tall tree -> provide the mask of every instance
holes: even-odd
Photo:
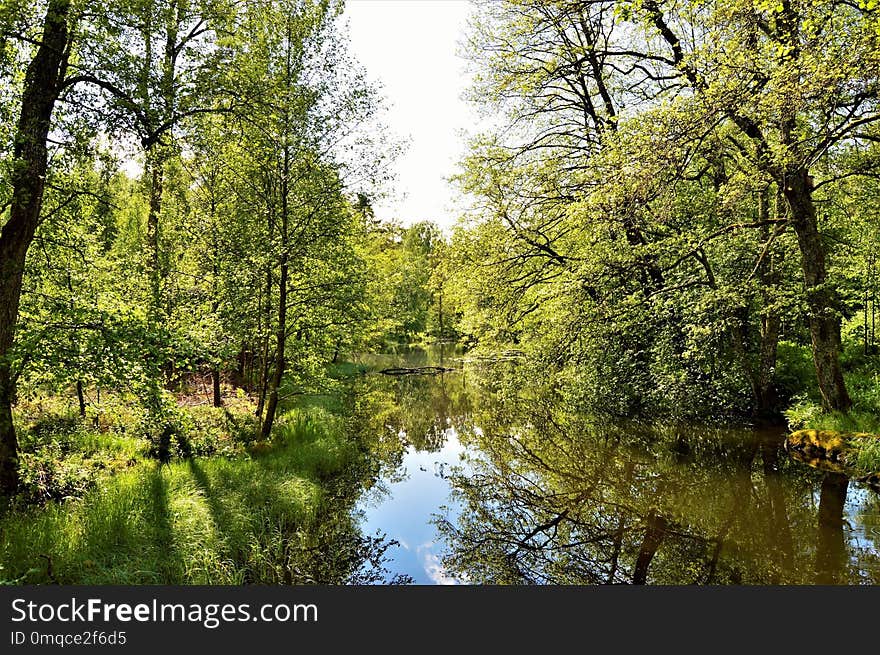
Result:
[[[47,6],[40,40],[26,73],[22,89],[20,112],[15,132],[10,184],[9,216],[0,232],[0,358],[0,493],[10,494],[16,490],[18,483],[18,446],[12,415],[12,403],[15,395],[14,382],[11,375],[9,356],[14,340],[22,287],[22,279],[27,253],[39,223],[48,164],[47,140],[52,124],[52,114],[61,92],[74,40],[74,30],[71,17],[71,4],[69,0],[50,0]]]
[[[656,349],[658,338],[667,339],[670,352],[687,368],[687,335],[673,328],[681,321],[681,303],[662,301],[680,294],[683,283],[720,289],[718,275],[721,264],[734,273],[723,252],[709,245],[748,229],[759,234],[754,271],[743,278],[761,283],[760,311],[727,323],[760,321],[760,342],[752,364],[751,344],[740,354],[758,405],[772,404],[772,377],[779,326],[777,246],[789,231],[796,243],[817,383],[826,410],[847,410],[851,403],[840,366],[841,316],[845,310],[829,276],[829,250],[816,204],[840,179],[865,172],[865,167],[837,165],[829,176],[825,162],[853,143],[872,139],[870,127],[877,122],[877,36],[871,8],[836,2],[726,3],[616,2],[603,0],[543,2],[510,0],[487,3],[475,23],[471,50],[480,68],[476,88],[481,98],[507,110],[505,128],[481,143],[469,163],[465,187],[483,197],[514,248],[501,249],[500,269],[517,258],[521,272],[511,271],[510,278],[532,290],[515,304],[535,318],[538,304],[564,302],[560,293],[581,293],[587,301],[609,306],[601,278],[629,270],[654,312],[669,315],[669,324],[634,347],[636,366],[648,366],[644,346]],[[677,207],[681,221],[672,232],[668,209],[681,198],[683,186],[714,186],[714,224],[699,230],[705,218],[692,207]],[[630,248],[604,251],[605,266],[581,264],[594,259],[581,246],[588,241],[594,248],[619,229]],[[752,201],[733,203],[731,191],[752,179]],[[780,210],[768,212],[769,203],[778,198]],[[687,374],[699,381],[699,370]],[[692,270],[691,281],[680,275]]]

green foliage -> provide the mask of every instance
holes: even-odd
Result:
[[[815,392],[798,394],[789,408],[784,411],[789,426],[792,430],[805,429],[831,430],[839,432],[856,432],[880,434],[880,378],[876,355],[865,357],[862,353],[860,342],[856,341],[849,344],[845,351],[851,354],[846,359],[848,365],[847,380],[853,400],[853,409],[845,413],[838,412],[824,413]],[[807,349],[803,347],[798,365],[804,376],[807,369]],[[782,361],[792,362],[794,358],[789,356]]]
[[[772,418],[796,395],[819,397],[810,345],[807,323],[812,313],[830,314],[845,320],[844,338],[860,334],[865,351],[871,348],[870,326],[877,288],[876,184],[871,177],[878,114],[859,99],[879,74],[876,40],[857,9],[824,2],[793,5],[730,3],[709,7],[691,3],[544,3],[532,0],[479,3],[465,51],[475,70],[471,99],[498,118],[473,140],[457,181],[474,198],[473,209],[454,233],[450,292],[462,313],[461,330],[485,352],[515,348],[576,383],[586,409],[621,416],[729,419]],[[804,174],[823,240],[810,251],[793,219],[802,210],[786,180]],[[806,291],[804,280],[825,266],[818,289]],[[829,306],[815,309],[820,295]]]
[[[809,399],[818,404],[820,403],[819,392],[813,380],[813,361],[809,346],[805,344],[798,344],[788,341],[781,341],[778,346],[777,365],[775,373],[778,388],[782,397],[788,400],[799,398]]]
[[[360,534],[350,512],[353,497],[378,475],[366,451],[394,464],[402,454],[399,434],[425,450],[437,449],[450,425],[481,438],[461,417],[474,411],[454,384],[439,390],[413,378],[350,402],[341,390],[367,367],[343,361],[363,351],[407,350],[412,343],[464,340],[472,356],[525,360],[515,373],[495,371],[489,390],[510,418],[485,433],[516,427],[530,454],[542,449],[555,466],[548,483],[582,507],[581,490],[566,486],[588,466],[626,468],[618,453],[556,453],[519,413],[520,394],[531,395],[556,431],[588,432],[596,421],[740,422],[787,418],[790,426],[878,432],[880,409],[876,321],[880,274],[880,119],[875,100],[880,68],[877,3],[745,1],[723,3],[480,1],[464,51],[475,66],[471,97],[492,120],[471,142],[457,181],[473,207],[450,236],[428,221],[406,227],[376,219],[370,203],[380,195],[395,148],[385,139],[377,90],[348,51],[337,0],[279,0],[271,2],[112,0],[99,13],[73,2],[68,77],[51,118],[48,166],[39,224],[24,265],[20,308],[2,317],[2,409],[15,409],[22,491],[3,520],[0,559],[8,582],[176,583],[333,582],[374,579],[357,568],[365,558],[378,567],[388,544]],[[32,237],[10,220],[15,174],[23,169],[16,118],[32,83],[24,74],[37,49],[42,7],[14,0],[0,3],[0,221],[5,239]],[[855,405],[849,413],[829,413],[823,363],[840,364]],[[672,437],[638,434],[630,444],[658,458],[679,456]],[[506,527],[520,516],[493,516],[477,485],[464,490],[476,511]],[[501,460],[529,478],[532,471],[509,450]],[[352,415],[371,426],[369,440],[356,433]],[[15,436],[7,421],[1,436],[11,451]],[[493,550],[491,564],[504,570],[508,560]],[[511,384],[508,375],[525,376],[529,389]],[[481,474],[491,483],[502,481],[489,466]],[[486,448],[513,448],[509,438]],[[4,269],[6,283],[22,272]],[[705,450],[734,451],[714,442]]]
[[[51,500],[60,501],[79,498],[95,485],[99,470],[104,468],[105,464],[99,459],[87,459],[78,454],[71,456],[65,453],[61,445],[56,442],[43,447],[36,453],[23,452],[20,457],[21,484],[22,488],[19,499],[22,503],[31,504],[44,503]]]
[[[365,337],[367,346],[381,351],[398,345],[415,343],[427,339],[433,340],[452,339],[458,336],[457,327],[458,317],[454,302],[447,287],[450,253],[444,237],[437,226],[429,222],[421,222],[405,228],[394,225],[379,225],[370,230],[366,253],[369,263],[368,301],[376,321]]]
[[[105,477],[139,464],[150,457],[163,459],[159,452],[161,432],[170,425],[172,429],[164,459],[216,456],[232,457],[242,455],[246,447],[255,440],[259,428],[250,403],[230,402],[227,407],[179,406],[173,397],[167,397],[160,418],[145,411],[135,397],[110,394],[98,406],[90,406],[87,417],[81,419],[71,407],[63,404],[57,396],[43,397],[23,404],[18,415],[20,430],[22,491],[15,502],[24,505],[82,497],[86,491],[101,483]]]
[[[284,415],[269,447],[234,457],[193,458],[160,466],[146,459],[91,488],[76,502],[47,502],[46,507],[14,509],[1,518],[0,561],[4,577],[22,583],[52,582],[90,584],[340,583],[349,580],[372,582],[384,579],[381,567],[386,541],[360,535],[349,514],[352,493],[359,489],[358,475],[364,463],[364,446],[348,435],[344,418],[319,408],[302,408]],[[213,411],[190,412],[194,424],[216,418]],[[58,453],[45,451],[46,459]]]
[[[860,444],[855,461],[855,465],[860,471],[876,472],[880,472],[880,436],[879,438]],[[875,423],[875,434],[880,434],[879,426]]]
[[[193,375],[209,373],[264,399],[279,392],[297,394],[326,387],[326,363],[362,342],[362,332],[374,316],[367,299],[366,220],[352,205],[378,191],[387,150],[377,112],[377,94],[345,47],[340,2],[288,0],[268,3],[187,2],[174,5],[151,1],[112,3],[99,15],[73,6],[76,34],[65,98],[76,111],[59,106],[53,117],[51,155],[41,221],[26,263],[20,312],[2,334],[16,334],[11,350],[1,354],[22,397],[34,389],[101,388],[134,394],[141,402],[137,425],[123,425],[150,441],[156,458],[228,452],[233,447],[219,436],[229,430],[216,419],[197,426],[162,390],[179,391]],[[0,219],[7,220],[8,175],[14,135],[3,130]],[[3,75],[22,73],[34,40],[17,43],[21,57],[8,58],[4,31]],[[6,4],[0,17],[4,25],[18,25],[30,11],[23,3]],[[100,422],[115,419],[93,413],[113,411],[83,398],[87,413]],[[18,84],[0,99],[4,109],[23,91]],[[234,429],[244,434],[253,427],[250,421]]]

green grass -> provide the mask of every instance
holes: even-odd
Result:
[[[105,433],[90,431],[86,431],[77,437],[77,449],[86,456],[97,456],[101,454],[110,455],[117,459],[129,460],[142,458],[148,449],[148,445],[145,440],[130,436],[113,433]]]
[[[864,443],[857,453],[855,461],[855,465],[859,471],[874,472],[880,472],[880,438]]]
[[[280,418],[274,442],[243,456],[195,458],[162,465],[146,460],[108,478],[79,499],[10,511],[0,522],[0,581],[23,583],[102,584],[221,584],[307,582],[315,578],[315,562],[307,558],[337,512],[326,481],[345,470],[351,469],[359,455],[358,448],[346,436],[344,421],[324,409],[295,409]],[[125,437],[91,436],[82,443],[85,449],[108,449],[127,454],[137,449]]]
[[[865,355],[860,343],[849,341],[845,345],[842,361],[847,388],[854,404],[848,412],[823,412],[816,388],[809,347],[790,344],[780,344],[780,364],[779,375],[785,387],[799,391],[785,413],[790,430],[829,430],[845,433],[864,433],[880,435],[880,358],[876,355]],[[880,436],[876,439],[850,439],[849,443],[854,452],[846,457],[848,466],[855,475],[880,471]],[[798,381],[799,387],[792,380]]]
[[[847,413],[836,412],[824,413],[818,404],[801,402],[785,411],[789,426],[792,430],[807,429],[830,430],[841,432],[863,432],[880,434],[880,414],[870,411],[854,409]]]
[[[880,435],[880,361],[876,355],[866,357],[858,348],[849,343],[843,359],[846,384],[853,402],[850,412],[824,412],[815,391],[801,393],[784,413],[791,430],[809,429],[826,430],[844,433],[864,433]],[[855,453],[848,457],[849,464],[857,474],[880,471],[880,436],[876,439],[851,439],[850,444]],[[799,366],[803,367],[808,350],[801,347]],[[810,379],[804,372],[803,379]]]
[[[791,403],[784,413],[792,430],[803,429],[833,430],[843,432],[867,432],[880,434],[880,354],[865,355],[859,342],[849,340],[844,345],[841,359],[847,388],[853,403],[850,412],[823,412],[816,382],[809,346],[800,346],[786,342],[780,343],[777,377],[784,389],[794,392]]]

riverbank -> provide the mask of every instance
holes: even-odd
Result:
[[[846,440],[850,451],[847,458],[850,471],[857,476],[880,472],[880,369],[876,355],[867,355],[851,347],[844,360],[846,382],[852,401],[852,408],[847,412],[824,412],[816,389],[811,387],[801,392],[784,412],[790,431],[815,431],[819,433],[846,435],[875,435],[876,439],[864,438]],[[806,360],[806,348],[801,357]]]
[[[11,584],[149,584],[340,583],[365,573],[359,571],[369,549],[381,549],[381,543],[363,539],[348,514],[367,471],[367,446],[349,432],[340,398],[301,398],[280,416],[271,442],[256,442],[247,426],[252,406],[240,396],[221,408],[179,406],[180,413],[190,424],[186,438],[189,455],[161,465],[148,457],[148,442],[132,433],[137,425],[136,410],[122,402],[111,407],[114,418],[96,422],[43,411],[38,422],[22,426],[24,489],[14,505],[0,518],[0,581]]]
[[[473,364],[438,375],[364,375],[390,366],[412,368],[456,361],[448,354],[420,351],[399,355],[368,355],[331,367],[320,396],[285,388],[286,401],[270,441],[259,441],[253,422],[254,400],[227,388],[224,408],[210,408],[203,397],[176,396],[173,413],[186,438],[174,442],[171,463],[160,465],[151,455],[136,404],[104,398],[103,409],[80,420],[51,397],[33,405],[21,403],[18,413],[26,489],[0,522],[0,581],[21,584],[319,584],[404,581],[432,583],[542,580],[546,582],[803,583],[819,581],[875,582],[877,549],[857,550],[877,529],[880,496],[849,471],[811,466],[784,449],[785,427],[761,430],[691,424],[610,422],[590,416],[541,385],[533,385],[513,366]],[[860,560],[858,569],[848,570],[845,557],[818,562],[830,543],[841,543]],[[659,543],[647,571],[646,539]],[[525,568],[506,569],[512,551]],[[780,551],[775,535],[783,535],[786,550]]]

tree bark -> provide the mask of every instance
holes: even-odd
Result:
[[[85,418],[86,414],[86,404],[82,380],[77,380],[76,385],[76,389],[77,397],[79,408],[79,414],[81,418]]]
[[[147,264],[151,295],[151,316],[154,320],[159,321],[161,302],[161,284],[159,230],[159,219],[161,208],[164,177],[164,165],[154,143],[147,151],[145,155],[146,167],[145,175],[149,186],[148,197],[148,211],[146,233],[148,256]]]
[[[278,403],[278,392],[283,378],[286,362],[285,355],[287,322],[286,318],[287,308],[287,290],[288,270],[287,255],[283,254],[280,268],[279,289],[279,300],[278,323],[276,334],[276,347],[274,367],[268,387],[268,396],[265,411],[265,415],[261,427],[261,438],[266,441],[270,438]],[[286,214],[282,219],[282,233],[286,232]]]
[[[802,271],[809,312],[809,322],[812,351],[823,408],[827,411],[847,411],[852,404],[846,388],[840,363],[841,337],[841,320],[838,300],[835,291],[828,287],[824,245],[818,231],[815,206],[812,196],[812,182],[807,170],[800,169],[786,175],[782,185],[783,193],[791,211],[791,223],[797,237],[802,259]]]
[[[0,365],[0,493],[8,495],[14,494],[17,489],[19,481],[18,466],[18,447],[17,436],[15,432],[12,414],[12,402],[14,394],[14,389],[8,365]]]
[[[276,331],[276,342],[275,359],[271,377],[268,382],[267,397],[264,416],[261,426],[261,438],[266,441],[270,438],[278,403],[278,394],[284,374],[286,362],[285,356],[287,329],[288,266],[287,243],[288,213],[287,184],[290,169],[289,150],[285,145],[282,176],[280,229],[281,247],[281,255],[279,268],[278,297],[278,311]]]
[[[26,72],[19,119],[16,129],[11,180],[12,194],[9,218],[0,233],[0,493],[12,495],[18,487],[18,445],[12,418],[12,405],[15,394],[15,384],[11,370],[10,353],[13,345],[20,301],[26,255],[38,225],[43,198],[48,161],[46,142],[50,128],[52,112],[61,90],[71,43],[69,24],[70,0],[50,0],[44,20],[42,40]]]
[[[262,355],[260,359],[260,368],[259,395],[257,407],[255,413],[258,418],[262,420],[267,395],[267,391],[270,381],[270,363],[271,315],[272,272],[271,268],[267,268],[266,279],[266,292],[264,317],[265,322],[262,349]]]
[[[213,402],[213,407],[222,407],[223,403],[221,391],[221,380],[219,368],[214,368],[212,371]]]
[[[282,143],[283,152],[281,162],[280,189],[279,242],[280,246],[278,292],[278,310],[276,330],[276,346],[274,366],[270,380],[264,418],[261,424],[261,438],[266,441],[270,438],[279,399],[278,394],[284,375],[286,363],[287,312],[288,294],[289,261],[290,189],[290,181],[292,162],[291,146],[289,141],[290,115],[285,115],[284,132]],[[285,77],[286,86],[290,90],[292,83],[292,52],[291,47],[292,39],[290,19],[287,21],[287,43]],[[268,277],[271,284],[271,268]],[[267,296],[267,308],[271,297]]]

